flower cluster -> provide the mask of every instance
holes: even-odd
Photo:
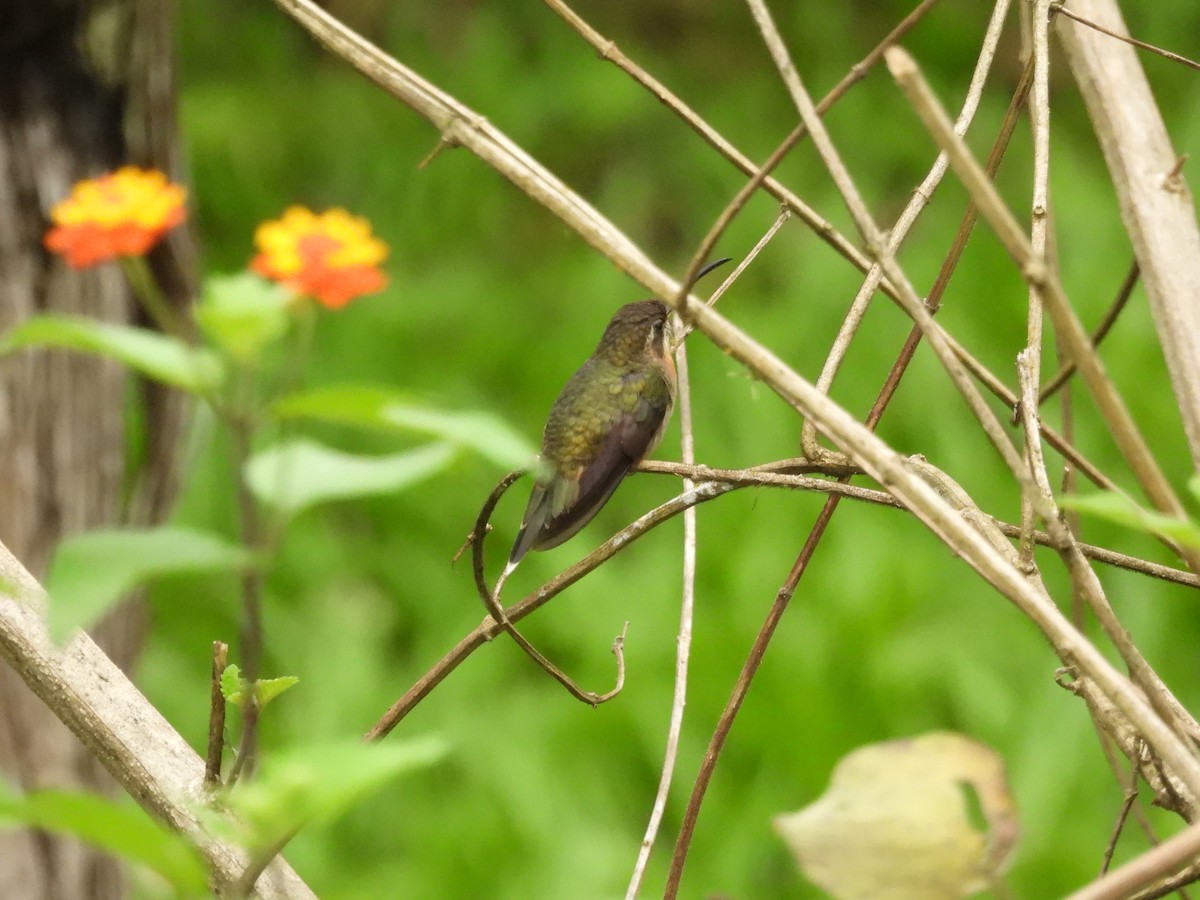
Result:
[[[256,229],[255,242],[258,252],[249,265],[255,271],[290,288],[297,295],[311,297],[331,309],[340,309],[357,297],[384,289],[388,279],[380,267],[389,252],[387,246],[372,234],[370,223],[337,207],[317,215],[304,207],[292,206],[280,219],[264,222]],[[76,184],[69,198],[54,206],[51,212],[53,226],[43,238],[46,248],[65,257],[72,267],[84,268],[118,257],[144,256],[171,229],[184,221],[186,191],[159,172],[129,166]]]
[[[256,230],[255,243],[259,253],[250,264],[252,269],[287,286],[298,294],[313,297],[332,310],[340,308],[356,297],[381,290],[388,281],[379,266],[387,256],[387,246],[372,235],[369,223],[339,208],[329,210],[318,215],[303,207],[293,206],[286,211],[281,219],[263,223]]]
[[[94,179],[77,182],[69,198],[54,206],[50,214],[54,224],[43,240],[49,250],[63,255],[71,266],[82,269],[119,256],[138,256],[146,254],[170,229],[185,221],[185,188],[168,181],[164,173],[128,166]]]

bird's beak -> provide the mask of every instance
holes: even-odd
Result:
[[[727,257],[718,259],[708,263],[698,271],[691,285],[689,285],[689,290],[696,283],[706,275],[715,269],[726,263],[731,261],[731,258]]]

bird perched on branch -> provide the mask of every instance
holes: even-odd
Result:
[[[602,508],[629,470],[656,448],[668,424],[676,395],[677,377],[667,330],[669,308],[661,300],[651,299],[622,306],[613,316],[594,352],[565,385],[553,405],[543,435],[540,461],[532,494],[506,568],[510,572],[528,551],[551,549],[572,537]],[[728,260],[723,258],[701,269],[697,278]]]

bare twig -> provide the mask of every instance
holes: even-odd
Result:
[[[1115,849],[1129,816],[1131,810],[1138,797],[1138,775],[1136,766],[1131,765],[1130,770],[1129,783],[1126,788],[1120,808],[1110,838],[1103,855],[1100,873],[1102,875],[1108,872]]]
[[[478,515],[469,539],[472,549],[473,573],[478,594],[492,618],[532,660],[561,684],[575,698],[594,707],[606,702],[619,694],[624,684],[624,662],[623,651],[625,632],[618,636],[612,645],[618,668],[616,686],[611,690],[602,694],[584,690],[571,678],[533,646],[515,627],[507,617],[499,601],[503,580],[503,575],[493,590],[486,584],[484,544],[490,530],[490,517],[496,505],[510,486],[527,473],[525,469],[513,471],[504,476],[487,497]]]
[[[1107,335],[1126,305],[1138,280],[1140,271],[1138,263],[1135,258],[1112,304],[1097,327],[1090,335],[1090,345],[1096,349]],[[1062,365],[1054,375],[1040,390],[1038,398],[1039,405],[1044,403],[1059,390],[1076,371],[1074,363],[1068,361]]]
[[[1125,900],[1140,888],[1146,887],[1161,878],[1170,876],[1183,866],[1193,863],[1200,854],[1200,824],[1193,824],[1183,831],[1098,879],[1069,896],[1066,900]]]
[[[1153,900],[1173,894],[1178,894],[1181,900],[1190,900],[1190,895],[1184,888],[1200,880],[1200,863],[1194,864],[1159,882],[1130,896],[1129,900]]]
[[[239,877],[230,890],[230,895],[236,898],[246,898],[252,896],[257,882],[268,865],[278,856],[297,833],[300,829],[296,828],[287,831],[266,847],[256,851]]]
[[[762,487],[779,487],[830,493],[858,501],[900,509],[903,505],[886,492],[823,479],[791,479],[788,475],[776,474],[777,469],[794,467],[790,460],[743,469],[721,469],[704,466],[685,466],[680,463],[660,461],[642,461],[635,471],[694,478],[698,484],[710,481]],[[1185,586],[1200,588],[1200,575],[1163,565],[1079,541],[1077,545],[1085,558]],[[868,424],[876,423],[895,388],[885,386],[868,419]],[[994,519],[995,524],[1007,537],[1016,538],[1020,536],[1020,526]],[[1034,541],[1041,546],[1055,547],[1054,539],[1044,531],[1035,531]],[[837,472],[835,467],[830,473],[842,478],[849,473]]]
[[[504,609],[504,618],[511,622],[517,622],[529,615],[650,530],[691,506],[702,503],[742,486],[709,482],[678,496],[648,512],[579,561],[516,603]],[[393,730],[405,716],[473,652],[502,631],[502,626],[489,615],[484,621],[467,635],[395,702],[363,738],[369,741],[380,740]]]
[[[1030,38],[1033,84],[1029,100],[1034,149],[1030,241],[1033,258],[1043,267],[1049,267],[1047,255],[1049,211],[1050,116],[1049,95],[1049,0],[1034,0],[1030,9]],[[1034,385],[1040,381],[1043,322],[1043,300],[1040,286],[1031,282],[1029,286],[1026,346],[1018,363],[1024,387],[1031,378]],[[1038,417],[1035,410],[1023,416],[1026,459],[1038,488],[1045,498],[1052,498],[1052,492],[1045,477]],[[1021,498],[1021,522],[1023,531],[1020,543],[1020,558],[1023,566],[1033,568],[1033,537],[1036,515],[1031,491],[1024,491]],[[1022,397],[1026,398],[1028,393],[1023,386]]]
[[[261,559],[256,559],[252,565],[246,567],[241,576],[242,609],[240,658],[242,672],[251,687],[242,706],[242,730],[236,758],[228,777],[228,784],[233,785],[243,773],[252,774],[257,752],[257,732],[259,709],[256,684],[260,674],[264,642],[263,631]],[[257,554],[262,554],[264,537],[258,506],[246,479],[246,467],[251,457],[254,425],[252,419],[249,378],[240,372],[234,388],[241,396],[235,401],[233,410],[226,415],[230,436],[230,450],[236,493],[241,544]]]
[[[1063,0],[1057,0],[1050,4],[1050,13],[1055,14],[1061,14],[1098,32],[1138,48],[1143,49],[1200,71],[1200,63],[1178,54],[1114,31],[1081,16],[1066,7]]]
[[[221,677],[227,665],[228,645],[220,641],[214,641],[212,648],[212,663],[210,693],[210,711],[205,776],[205,783],[210,787],[215,787],[220,784],[226,709],[226,705],[221,683]]]
[[[823,535],[824,530],[838,505],[839,497],[835,495],[828,499],[784,583],[780,588],[757,635],[711,738],[703,759],[679,830],[664,892],[664,900],[673,900],[678,894],[683,871],[702,802],[717,762],[733,724],[780,620],[788,606],[798,583]]]
[[[722,155],[812,228],[816,235],[864,273],[870,268],[870,260],[828,222],[778,181],[766,175],[807,132],[803,123],[794,129],[761,167],[751,161],[674,94],[620,51],[615,42],[608,40],[560,0],[545,0],[548,5],[598,51],[602,58],[611,61],[654,95]],[[937,0],[922,0],[863,60],[856,64],[822,102],[831,104],[865,76],[882,55],[883,50],[900,40],[936,4]],[[889,294],[894,290],[886,281],[881,288]],[[697,254],[703,263],[709,251]]]
[[[785,207],[772,225],[763,236],[728,276],[718,287],[706,302],[709,307],[715,305],[724,294],[736,281],[750,264],[768,244],[791,215],[790,211]],[[693,329],[687,324],[680,322],[675,347],[679,347]]]
[[[684,533],[680,622],[676,651],[675,679],[663,765],[649,820],[626,892],[626,900],[633,900],[638,894],[665,811],[676,764],[686,702],[689,660],[693,626],[697,553],[696,510],[693,506],[683,513]],[[695,449],[690,394],[690,379],[685,345],[681,342],[675,352],[678,381],[678,403],[681,426],[681,455],[685,465],[695,465]],[[695,488],[694,481],[685,477],[683,481],[684,492]]]
[[[1056,277],[1045,269],[1034,256],[1030,244],[994,187],[963,142],[954,134],[948,118],[910,56],[900,48],[892,47],[887,54],[889,68],[939,145],[950,152],[951,163],[982,213],[1030,283],[1041,287],[1045,303],[1065,348],[1077,365],[1115,441],[1151,502],[1159,511],[1178,517],[1184,517],[1183,508],[1124,403],[1109,379],[1102,363],[1092,350],[1088,338]],[[1183,549],[1183,555],[1193,569],[1200,571],[1200,554]]]
[[[830,350],[816,384],[819,389],[828,393],[844,358],[884,274],[878,260],[872,267],[854,299]],[[1009,4],[1004,0],[995,5],[986,32],[982,47],[955,127],[958,134],[965,134],[975,116],[986,80],[993,62]],[[929,202],[948,169],[946,154],[938,154],[929,172],[914,192],[888,236],[887,251],[894,255]],[[817,443],[814,424],[806,419],[801,431],[801,446],[804,454],[818,459],[825,450]]]

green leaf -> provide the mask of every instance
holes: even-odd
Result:
[[[1200,525],[1190,520],[1173,517],[1145,509],[1123,494],[1109,491],[1083,496],[1068,496],[1062,498],[1060,505],[1100,517],[1113,522],[1145,532],[1165,537],[1187,546],[1200,547]]]
[[[397,776],[433,764],[445,754],[443,743],[432,738],[391,744],[364,744],[357,739],[309,746],[265,757],[260,770],[252,782],[240,784],[226,795],[227,804],[235,814],[233,828],[242,830],[231,837],[251,849],[266,847],[310,821],[329,821],[343,814],[363,798]]]
[[[257,359],[265,347],[279,340],[286,332],[290,324],[289,305],[293,295],[281,286],[252,273],[247,272],[236,275],[211,277],[205,280],[200,304],[196,311],[197,322],[208,337],[235,359],[244,363]]]
[[[403,432],[429,434],[471,449],[506,468],[528,465],[537,450],[499,417],[489,412],[438,410],[419,403],[399,393],[375,386],[334,386],[317,389],[283,398],[275,406],[275,413],[283,418],[300,417],[322,421]]]
[[[271,679],[260,679],[256,684],[256,692],[259,708],[263,708],[276,697],[297,684],[300,679],[295,676],[283,676]]]
[[[133,588],[160,576],[185,572],[238,570],[250,564],[251,556],[247,550],[213,534],[183,527],[166,526],[147,530],[98,530],[65,540],[58,546],[45,583],[49,597],[50,631],[60,641],[75,628],[90,625]]]
[[[0,337],[0,355],[8,354],[20,348],[32,346],[55,346],[113,358],[154,379],[194,393],[205,393],[221,383],[223,374],[219,359],[209,351],[193,348],[178,339],[147,329],[100,322],[85,318],[61,315],[39,315],[25,320]]]
[[[242,707],[249,692],[249,682],[241,676],[239,666],[232,664],[226,667],[221,676],[221,692],[226,701],[240,708]],[[260,679],[256,684],[256,694],[260,710],[275,698],[299,682],[299,678],[294,676],[283,676],[272,679]]]
[[[163,829],[142,810],[91,793],[44,790],[20,796],[3,789],[0,793],[0,827],[23,825],[71,836],[126,860],[144,865],[166,879],[178,892],[191,895],[204,895],[207,888],[206,869],[195,850],[180,836]]]
[[[250,488],[259,499],[291,515],[317,504],[355,497],[395,492],[427,478],[446,468],[457,452],[453,446],[443,443],[432,444],[413,450],[387,456],[364,456],[345,453],[305,439],[297,439],[267,449],[255,455],[246,466],[245,475]]]
[[[249,682],[240,676],[240,668],[235,664],[229,664],[222,673],[220,683],[222,694],[226,701],[241,708],[249,689]]]

